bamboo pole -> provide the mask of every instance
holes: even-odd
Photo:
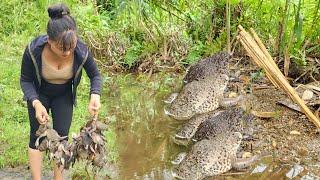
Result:
[[[250,44],[250,42],[254,42],[254,39],[241,27],[243,26],[239,26],[240,31],[239,34],[245,37],[247,37],[248,38],[243,38],[241,39],[240,37],[240,42],[243,41],[242,44],[244,43],[246,44]],[[251,57],[255,56],[251,53],[256,51],[253,49],[251,49],[255,46],[253,45],[249,46],[244,46]],[[273,84],[278,88],[280,87],[274,82],[274,81],[269,71],[265,71],[266,74],[268,78],[272,83]],[[253,59],[257,64],[258,66],[262,68],[263,66],[262,62],[258,61],[260,60]],[[262,52],[260,51],[255,53],[260,53],[259,56],[261,58],[263,58]],[[267,62],[266,60],[265,62]],[[247,49],[248,48],[250,49]]]
[[[227,37],[227,49],[228,53],[231,53],[231,48],[230,35],[231,37],[230,33],[231,35],[230,28],[230,21],[231,17],[230,4],[230,0],[226,0],[226,21]]]
[[[239,33],[238,38],[241,43],[244,47],[248,54],[258,66],[264,69],[268,78],[276,87],[285,91],[290,98],[300,106],[303,112],[308,118],[312,123],[314,123],[317,128],[320,128],[320,124],[319,120],[311,111],[306,105],[286,79],[275,63],[260,39],[253,29],[250,29],[251,33],[252,33],[253,37],[248,33],[245,30],[240,24],[239,27]]]
[[[276,71],[277,69],[279,73],[281,73],[280,69],[278,67],[271,56],[268,52],[266,48],[256,33],[252,28],[250,28],[250,32],[252,33],[254,40],[256,40],[256,42],[264,54],[265,55],[266,55],[268,59],[271,64],[275,69]]]

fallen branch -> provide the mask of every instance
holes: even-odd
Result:
[[[250,29],[251,35],[245,31],[245,29],[240,25],[238,25],[239,31],[238,39],[244,47],[248,54],[258,66],[264,69],[269,80],[279,89],[284,90],[287,94],[294,102],[298,104],[303,112],[309,119],[309,120],[315,124],[317,128],[320,128],[320,124],[319,120],[311,111],[293,88],[286,79],[278,67],[257,35],[253,29]]]

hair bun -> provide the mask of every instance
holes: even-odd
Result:
[[[50,18],[53,19],[62,18],[64,14],[65,15],[69,15],[70,13],[70,12],[69,8],[65,5],[61,3],[53,5],[49,7],[48,8],[48,13]]]

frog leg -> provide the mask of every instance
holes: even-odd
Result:
[[[48,141],[48,146],[49,150],[51,146],[51,141],[49,139]]]
[[[54,156],[54,155],[51,151],[49,154],[49,160],[52,160]]]
[[[189,119],[194,115],[190,113],[188,115],[184,116],[178,116],[170,112],[170,110],[167,110],[165,107],[164,112],[167,116],[168,116],[173,118],[177,120],[187,120]]]
[[[60,161],[62,166],[65,166],[65,160],[62,156],[60,159]]]
[[[181,127],[179,131],[177,132],[175,136],[176,138],[185,139],[190,139],[194,136],[198,129],[201,123],[202,123],[207,120],[207,114],[203,114],[203,115],[196,116],[191,119]],[[216,111],[212,117],[210,118],[213,118],[221,113],[223,111]]]
[[[94,155],[96,153],[94,148],[92,143],[89,147],[92,153],[93,151]]]
[[[194,118],[192,119],[186,123],[182,125],[182,126],[175,135],[175,138],[184,139],[191,139],[194,135],[197,130],[197,129],[201,122],[196,122],[197,118]]]
[[[59,139],[60,141],[65,139],[69,136],[62,136],[64,137],[59,137]]]
[[[46,132],[42,134],[36,139],[35,146],[38,147],[39,146],[39,142],[40,138],[45,137],[47,136]]]
[[[184,160],[187,154],[186,152],[182,152],[178,154],[175,159],[171,161],[171,164],[175,165],[179,165],[183,160],[183,158]]]
[[[254,156],[247,158],[236,158],[232,163],[232,168],[236,170],[241,170],[246,168],[250,166],[256,162],[256,161],[260,160],[261,156],[257,155],[254,155]]]
[[[168,116],[174,117],[174,116],[170,111],[165,108],[164,109],[164,113]]]
[[[167,104],[170,104],[176,99],[179,94],[180,93],[173,93],[165,100],[163,101]]]
[[[219,101],[219,105],[222,107],[228,108],[229,107],[237,105],[240,101],[244,99],[243,95],[239,95],[239,96],[232,98],[221,98]]]

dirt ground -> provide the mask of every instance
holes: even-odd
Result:
[[[281,90],[277,89],[265,78],[261,78],[257,81],[251,84],[245,81],[250,78],[247,76],[240,76],[240,83],[231,83],[229,87],[231,91],[248,91],[246,99],[246,106],[251,108],[254,112],[272,112],[272,117],[265,118],[255,117],[254,139],[248,142],[244,142],[242,146],[244,152],[249,152],[254,155],[263,153],[268,155],[260,163],[267,165],[267,169],[262,173],[254,177],[251,172],[254,168],[243,173],[229,172],[229,175],[235,173],[235,178],[238,179],[240,174],[244,174],[241,179],[289,179],[285,176],[292,168],[296,171],[295,165],[304,170],[300,172],[293,178],[320,179],[320,136],[319,131],[313,123],[309,121],[307,117],[301,113],[279,104],[278,101],[286,101],[292,102],[288,96]],[[233,176],[227,176],[228,172],[220,178],[224,179],[229,179]]]
[[[27,167],[25,167],[19,166],[21,167],[10,168],[6,168],[0,169],[0,179],[3,180],[32,180],[31,175]],[[46,172],[44,172],[42,178],[44,180],[49,180],[53,179],[52,173]],[[67,177],[68,177],[68,175],[64,176]]]

